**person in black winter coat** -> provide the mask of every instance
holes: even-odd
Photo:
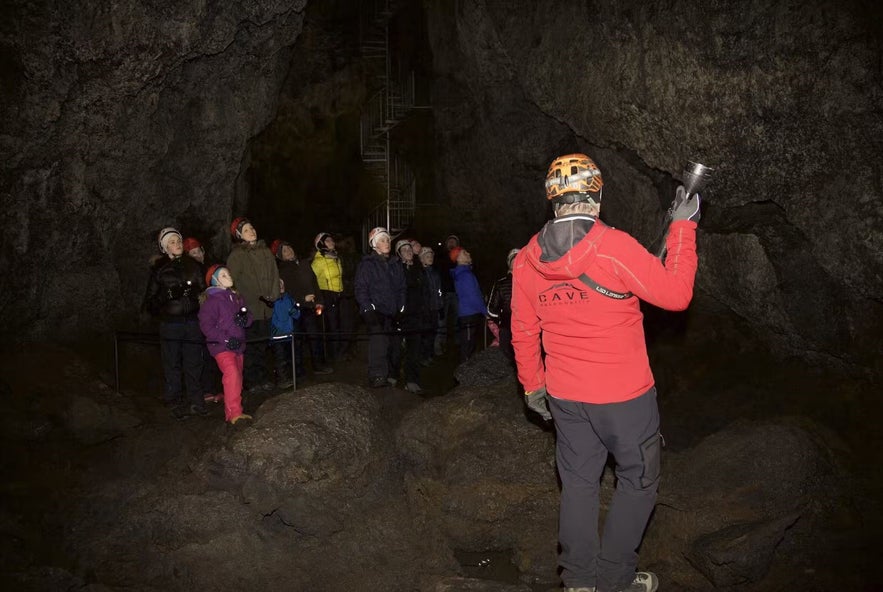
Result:
[[[511,308],[512,286],[512,263],[520,249],[511,249],[507,256],[507,275],[495,281],[488,299],[487,305],[489,321],[496,323],[499,329],[499,345],[502,351],[509,359],[514,361],[514,353],[511,342]]]
[[[420,354],[421,334],[424,328],[425,322],[424,314],[426,310],[425,285],[425,277],[421,264],[415,260],[411,240],[404,239],[397,242],[395,251],[405,278],[406,291],[405,306],[399,326],[403,334],[404,348],[404,375],[406,384],[405,389],[413,393],[418,394],[424,392],[420,384]],[[393,381],[397,378],[400,355],[394,356]]]
[[[158,244],[164,256],[157,259],[152,266],[143,308],[160,320],[161,353],[165,382],[163,398],[176,418],[183,418],[190,414],[206,415],[202,382],[204,339],[198,324],[199,295],[206,289],[201,265],[184,253],[182,235],[174,228],[168,227],[159,232]],[[182,397],[186,384],[187,400]]]
[[[421,364],[425,366],[431,364],[434,354],[434,349],[438,328],[438,323],[443,317],[444,298],[442,288],[441,279],[438,272],[434,266],[434,251],[428,247],[422,247],[419,256],[419,261],[423,269],[424,277],[423,287],[424,291],[425,308],[424,317],[425,321],[421,338]]]
[[[445,352],[451,324],[455,326],[458,318],[458,299],[451,274],[451,270],[457,265],[449,257],[451,250],[460,246],[460,239],[456,235],[450,234],[445,240],[435,257],[434,263],[440,279],[443,299],[443,306],[438,322],[438,328],[434,348],[434,354],[439,357]]]
[[[372,252],[364,257],[357,268],[354,285],[355,295],[360,310],[360,314],[365,322],[369,333],[368,354],[368,365],[369,385],[374,388],[384,386],[391,383],[394,378],[390,376],[393,347],[398,347],[398,340],[390,339],[394,326],[394,320],[403,311],[405,304],[405,279],[401,264],[390,258],[390,236],[386,228],[378,227],[371,230],[368,237]]]
[[[301,310],[301,314],[295,325],[295,353],[296,377],[301,378],[306,372],[304,357],[305,344],[309,346],[314,374],[321,375],[333,373],[333,368],[327,365],[322,339],[322,322],[321,315],[324,309],[324,303],[317,279],[309,263],[299,259],[290,243],[276,239],[270,247],[276,258],[280,277],[284,282],[285,290]]]

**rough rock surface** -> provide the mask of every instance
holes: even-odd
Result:
[[[42,338],[110,328],[121,311],[131,319],[140,307],[150,258],[159,228],[177,224],[220,243],[227,238],[224,229],[232,214],[247,143],[272,117],[294,44],[300,32],[306,1],[258,0],[230,3],[160,1],[147,4],[130,0],[113,4],[5,2],[0,27],[3,66],[0,70],[0,126],[0,194],[4,229],[0,262],[8,277],[14,277],[0,296],[0,307],[10,315],[2,330]]]
[[[538,428],[527,420],[520,394],[510,382],[484,387],[459,387],[444,397],[430,400],[404,417],[396,435],[397,446],[404,457],[409,504],[430,523],[437,524],[454,548],[472,551],[512,551],[517,565],[524,572],[549,578],[554,574],[557,531],[557,488],[554,465],[554,443],[550,433]]]
[[[43,418],[50,427],[38,434],[4,430],[2,468],[8,477],[0,490],[0,583],[7,589],[42,591],[84,586],[88,590],[264,589],[465,592],[551,589],[557,585],[556,552],[558,486],[554,469],[554,433],[533,422],[510,379],[486,386],[460,386],[442,396],[420,399],[397,389],[366,389],[341,382],[322,383],[269,397],[256,409],[254,422],[225,426],[218,406],[209,417],[176,423],[158,404],[156,396],[127,391],[121,396],[110,395],[84,361],[73,352],[34,350],[4,356],[20,368],[51,362],[60,370],[33,408],[26,384],[8,370],[6,417]],[[839,562],[863,560],[855,548],[868,548],[855,534],[874,520],[879,499],[854,505],[827,436],[810,421],[749,421],[718,430],[693,446],[664,454],[664,486],[641,553],[642,566],[657,570],[674,590],[707,591],[710,582],[741,585],[749,592],[794,587],[810,568],[820,589],[833,589],[834,576],[860,590],[867,572]],[[139,425],[118,424],[111,438],[91,441],[63,424],[68,391],[142,420]],[[493,582],[492,570],[478,567],[467,557],[492,557],[496,565],[514,567]],[[607,507],[615,484],[609,469],[602,479],[602,509]],[[864,523],[853,515],[863,507]]]
[[[499,347],[490,347],[479,352],[456,368],[454,375],[458,383],[463,386],[488,386],[500,382],[515,382],[514,362],[506,358]]]
[[[396,478],[391,432],[382,420],[376,400],[362,388],[331,382],[265,401],[252,424],[228,428],[221,441],[185,464],[184,471],[166,469],[146,483],[132,479],[106,485],[81,505],[67,532],[67,543],[102,583],[116,587],[133,586],[137,589],[188,589],[194,586],[221,590],[262,589],[396,589],[401,580],[416,581],[423,576],[455,572],[453,559],[443,541],[413,527],[414,522],[401,494],[400,478]]]
[[[699,295],[733,311],[776,347],[809,357],[879,366],[883,317],[883,198],[879,157],[882,147],[879,9],[864,2],[703,2],[682,0],[666,3],[604,1],[563,6],[553,1],[516,5],[469,1],[447,10],[426,9],[435,70],[435,126],[439,145],[438,194],[449,196],[454,210],[449,219],[466,243],[490,245],[474,256],[478,264],[498,268],[507,248],[523,244],[545,217],[541,183],[549,160],[557,154],[579,150],[590,153],[600,165],[605,178],[603,217],[649,244],[660,234],[658,225],[685,162],[696,159],[716,168],[700,229]]]
[[[760,3],[678,1],[662,4],[604,1],[568,6],[565,16],[556,2],[424,4],[416,26],[401,25],[401,31],[426,33],[432,52],[432,145],[419,133],[403,151],[431,155],[420,183],[434,182],[432,201],[446,206],[417,214],[474,245],[478,274],[489,283],[510,247],[524,244],[547,216],[541,181],[551,156],[582,149],[597,159],[605,175],[604,219],[650,245],[661,235],[660,221],[685,161],[697,158],[716,168],[701,227],[697,298],[741,318],[774,347],[809,359],[879,368],[883,325],[883,245],[879,155],[882,147],[879,8],[863,0]],[[2,62],[0,150],[4,232],[0,260],[13,280],[0,298],[9,319],[3,330],[38,338],[128,325],[139,307],[156,230],[171,223],[208,238],[218,259],[227,252],[226,221],[248,208],[250,182],[276,187],[265,209],[280,220],[309,208],[309,203],[284,208],[285,184],[296,183],[311,201],[324,187],[308,173],[256,181],[247,179],[251,140],[259,136],[257,175],[273,175],[275,151],[304,156],[323,171],[332,171],[339,158],[330,146],[357,146],[354,107],[366,95],[363,78],[343,65],[356,57],[358,18],[342,3],[325,8],[323,27],[301,44],[306,1],[252,0],[231,4],[122,2],[109,7],[11,2],[0,20]],[[371,194],[363,175],[350,168],[342,177],[357,180],[359,199]],[[322,172],[315,178],[334,177],[327,190],[340,194],[339,175]],[[282,92],[284,113],[272,120]]]
[[[814,561],[825,561],[825,547],[818,534],[832,525],[824,521],[832,516],[834,508],[848,499],[849,486],[829,447],[812,423],[785,419],[772,422],[737,422],[709,436],[692,448],[679,453],[669,453],[664,456],[664,482],[660,490],[657,508],[643,544],[642,561],[665,565],[674,585],[689,588],[702,585],[695,572],[683,565],[685,559],[706,578],[719,587],[763,581],[780,548],[783,552],[777,557],[792,566],[776,574],[812,569]]]

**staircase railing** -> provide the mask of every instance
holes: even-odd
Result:
[[[373,60],[382,61],[382,73],[375,78],[382,83],[380,90],[371,96],[363,108],[360,123],[360,146],[362,159],[369,171],[384,191],[384,200],[363,220],[363,247],[367,247],[367,233],[372,227],[385,226],[394,237],[410,226],[413,220],[416,206],[416,185],[413,175],[403,160],[396,156],[391,147],[390,131],[403,120],[415,106],[416,80],[414,73],[394,72],[389,50],[389,21],[395,9],[391,0],[363,0],[361,47],[363,57]]]

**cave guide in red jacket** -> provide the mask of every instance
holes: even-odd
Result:
[[[566,589],[651,592],[658,588],[657,576],[649,572],[636,572],[638,547],[656,500],[660,471],[659,417],[654,380],[648,361],[639,299],[668,310],[684,310],[691,300],[697,264],[695,229],[700,215],[698,194],[685,200],[682,187],[672,209],[672,223],[666,240],[668,255],[664,263],[626,233],[605,225],[599,218],[603,181],[597,165],[585,154],[570,154],[554,159],[547,174],[546,197],[552,202],[555,215],[516,256],[513,269],[512,338],[518,373],[529,408],[554,421],[556,432],[556,460],[562,486],[559,516],[559,531],[561,576]],[[617,488],[607,513],[602,540],[598,535],[599,483],[609,452],[616,461]]]

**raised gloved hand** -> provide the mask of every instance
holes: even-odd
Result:
[[[701,199],[698,193],[690,195],[688,200],[683,184],[676,189],[676,196],[670,208],[671,216],[672,221],[681,220],[690,220],[695,222],[699,221],[701,216],[700,207]]]
[[[546,388],[544,386],[530,392],[525,392],[525,401],[528,407],[533,411],[539,414],[544,420],[548,421],[552,419],[551,414],[548,409]]]
[[[323,312],[323,308],[324,308],[322,304],[317,303],[314,308],[316,316],[317,315],[321,315]]]
[[[259,300],[263,302],[267,307],[272,308],[274,307],[275,301],[265,296],[259,296]]]
[[[234,324],[241,328],[245,328],[248,323],[248,313],[247,308],[243,306],[236,314],[234,317]]]
[[[234,337],[230,337],[226,342],[226,348],[231,351],[235,351],[239,349],[241,345],[240,339]]]

